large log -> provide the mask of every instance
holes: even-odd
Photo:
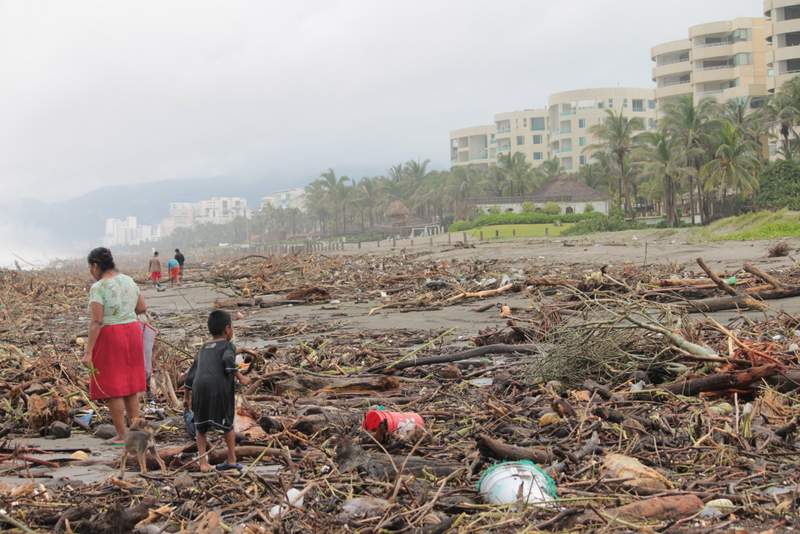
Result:
[[[701,377],[676,382],[663,386],[664,389],[672,393],[687,396],[691,396],[703,392],[720,391],[732,388],[744,388],[749,386],[753,383],[777,373],[778,371],[777,367],[773,365],[766,365],[741,371],[726,373],[719,373]]]
[[[761,310],[765,306],[758,300],[773,300],[800,296],[800,286],[795,287],[783,287],[779,289],[766,290],[751,294],[743,294],[735,296],[716,297],[705,299],[688,301],[686,305],[688,313],[706,313],[736,309],[752,309]]]
[[[766,282],[776,289],[780,289],[784,286],[779,280],[772,276],[766,273],[760,269],[749,263],[745,263],[743,268],[747,272],[757,277]]]
[[[539,352],[538,346],[530,344],[513,345],[501,344],[495,344],[475,348],[448,355],[444,355],[421,358],[416,358],[389,364],[381,364],[368,369],[367,372],[379,372],[389,370],[400,370],[412,367],[444,363],[448,363],[483,356],[490,354],[508,354],[512,353],[531,354],[535,354]]]

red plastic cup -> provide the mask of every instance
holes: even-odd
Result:
[[[413,412],[395,412],[379,410],[370,410],[365,415],[363,423],[363,428],[368,431],[374,431],[378,429],[384,420],[386,421],[387,429],[390,433],[394,432],[402,425],[406,424],[409,420],[413,422],[416,427],[424,428],[424,422],[421,416]]]

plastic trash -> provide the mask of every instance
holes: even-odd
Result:
[[[482,475],[477,486],[478,491],[486,502],[490,504],[512,504],[517,503],[528,504],[552,501],[558,496],[555,481],[536,464],[528,460],[504,462],[495,465],[487,469]]]
[[[193,412],[188,408],[184,410],[183,415],[187,433],[190,438],[195,439],[196,437],[196,428],[195,430]]]
[[[88,430],[90,428],[94,413],[91,409],[77,412],[73,418],[74,423],[84,430]]]
[[[737,508],[731,500],[722,498],[724,499],[717,499],[709,501],[700,512],[700,517],[705,518],[717,518],[731,513]]]
[[[725,281],[727,284],[733,286],[737,284],[737,278],[736,276],[732,276],[728,278]]]
[[[145,362],[146,380],[149,382],[152,372],[152,361],[154,345],[158,331],[148,323],[141,323],[143,332],[144,358]]]
[[[439,279],[430,280],[432,279],[426,279],[425,286],[427,289],[438,290],[443,289],[449,286],[449,285],[445,280]]]
[[[658,490],[673,489],[671,482],[664,475],[652,468],[643,465],[638,459],[620,454],[607,454],[603,462],[603,466],[608,478],[617,478],[625,480],[623,484],[628,487],[644,488]]]
[[[424,421],[421,416],[413,412],[394,412],[376,409],[366,412],[363,423],[363,428],[368,431],[373,432],[379,429],[384,421],[386,421],[386,430],[391,434],[396,433],[403,435],[410,433],[416,428],[424,428]]]
[[[271,518],[276,518],[282,516],[290,508],[302,509],[304,501],[304,492],[291,487],[286,494],[285,500],[283,505],[275,505],[270,508],[269,514]]]

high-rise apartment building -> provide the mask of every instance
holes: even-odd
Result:
[[[766,41],[768,49],[767,56],[767,89],[769,93],[773,93],[787,81],[800,73],[800,0],[764,0],[764,14],[767,19],[767,30]]]
[[[611,109],[630,117],[641,117],[646,129],[655,127],[656,111],[655,92],[651,89],[623,88],[607,88],[603,89],[586,89],[553,94],[548,100],[548,107],[500,113],[495,115],[493,124],[460,129],[450,132],[450,144],[451,162],[452,166],[477,165],[495,165],[499,155],[519,153],[523,154],[528,162],[536,166],[553,157],[558,157],[565,171],[573,171],[590,162],[591,156],[584,148],[597,142],[589,132],[590,126],[601,123],[606,116],[605,109]]]
[[[645,130],[654,129],[656,125],[656,101],[653,89],[623,88],[611,88],[609,89],[585,89],[558,93],[550,96],[548,103],[550,145],[549,143],[551,157],[558,157],[564,170],[568,172],[574,171],[591,161],[591,155],[586,148],[598,142],[589,131],[591,127],[604,121],[607,116],[607,109],[631,118],[640,118]]]
[[[656,84],[656,98],[660,108],[671,98],[683,95],[693,95],[696,102],[708,96],[722,102],[735,98],[749,97],[755,106],[759,105],[767,94],[767,72],[768,54],[767,39],[769,28],[767,20],[762,18],[739,18],[731,20],[710,23],[689,27],[687,39],[672,41],[655,46],[651,50],[651,57],[654,63],[652,74],[653,80]]]

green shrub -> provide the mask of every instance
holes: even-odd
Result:
[[[489,214],[495,215],[501,213],[500,208],[496,206],[491,206],[487,211],[488,215]]]
[[[535,205],[531,202],[524,202],[522,205],[522,212],[525,213],[531,213],[535,212]]]
[[[547,202],[543,208],[543,212],[550,215],[557,215],[561,213],[561,208],[557,203],[553,202]]]
[[[609,216],[597,214],[593,217],[583,219],[564,231],[561,235],[571,236],[583,235],[600,232],[611,232],[636,229],[646,229],[647,225],[633,221],[626,221],[620,212],[616,210]]]
[[[594,205],[590,203],[586,203],[583,210],[583,213],[593,213],[595,210]]]
[[[756,200],[759,207],[772,209],[783,208],[788,208],[792,210],[800,210],[800,162],[792,160],[782,160],[770,163],[764,168],[759,177],[760,185]]]

